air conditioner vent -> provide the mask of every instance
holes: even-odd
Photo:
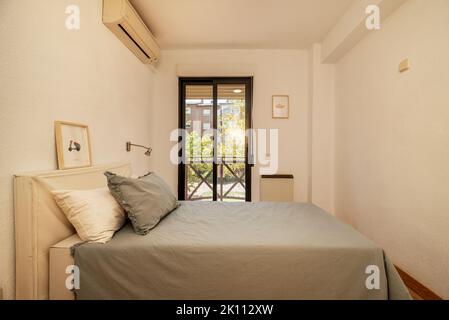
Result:
[[[120,28],[138,48],[148,59],[152,59],[150,57],[141,47],[130,35],[126,30],[121,24],[118,25]]]
[[[160,49],[154,37],[139,15],[129,2],[128,0],[103,0],[103,22],[119,39],[130,50],[144,63],[147,64],[155,63],[158,59],[160,54]]]

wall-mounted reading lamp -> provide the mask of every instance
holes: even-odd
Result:
[[[130,142],[126,142],[126,151],[129,152],[131,151],[131,147],[133,146],[141,148],[146,149],[145,155],[148,156],[150,156],[152,151],[152,148],[137,144],[134,144]]]

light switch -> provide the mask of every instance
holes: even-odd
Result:
[[[402,60],[399,65],[399,72],[401,73],[407,71],[409,68],[410,70],[410,61],[407,57],[407,59]]]

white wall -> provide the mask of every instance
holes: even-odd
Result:
[[[0,197],[0,285],[4,291],[4,298],[14,298],[14,230],[12,174],[27,171],[56,169],[53,124],[53,120],[67,120],[89,124],[91,132],[93,159],[94,165],[127,161],[132,163],[136,173],[142,173],[150,167],[142,152],[125,153],[125,143],[128,139],[145,144],[150,142],[149,122],[151,111],[153,76],[151,71],[137,60],[101,22],[101,0],[56,1],[52,0],[23,0],[19,1],[0,1]],[[72,3],[79,4],[81,11],[81,30],[69,32],[65,27],[65,7]]]
[[[196,77],[200,69],[206,76],[217,72],[223,75],[229,76],[229,70],[235,70],[238,74],[254,75],[253,120],[255,128],[279,128],[279,168],[278,173],[291,173],[295,176],[294,195],[296,201],[307,201],[308,158],[307,154],[308,132],[308,52],[299,50],[167,50],[162,53],[160,64],[156,67],[155,88],[155,111],[152,118],[152,127],[154,139],[153,146],[154,169],[162,175],[170,184],[175,192],[177,188],[177,166],[170,163],[169,158],[169,153],[173,143],[169,141],[170,132],[178,126],[178,85],[177,70],[195,70]],[[290,119],[272,119],[271,112],[271,97],[275,94],[285,94],[290,95]],[[259,173],[257,165],[253,170],[252,189],[253,200],[259,200]]]
[[[351,224],[382,246],[395,264],[401,267],[444,298],[449,299],[449,59],[449,0],[409,0],[386,20],[382,24],[380,31],[370,33],[336,65],[336,169],[337,215]],[[407,57],[411,60],[411,69],[403,74],[398,72],[398,62]]]
[[[310,100],[309,98],[310,110],[310,116],[309,121],[310,125],[309,174],[309,201],[330,213],[334,213],[335,201],[334,196],[335,186],[334,178],[335,174],[334,169],[334,153],[335,129],[334,125],[335,119],[335,69],[333,64],[322,64],[322,48],[320,44],[314,44],[310,50],[309,55],[309,64]]]

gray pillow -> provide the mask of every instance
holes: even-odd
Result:
[[[108,186],[113,196],[126,212],[133,226],[134,231],[138,234],[145,235],[159,223],[161,219],[178,207],[178,201],[162,178],[153,173],[151,173],[138,179],[123,177],[110,172],[105,172],[108,182]]]

